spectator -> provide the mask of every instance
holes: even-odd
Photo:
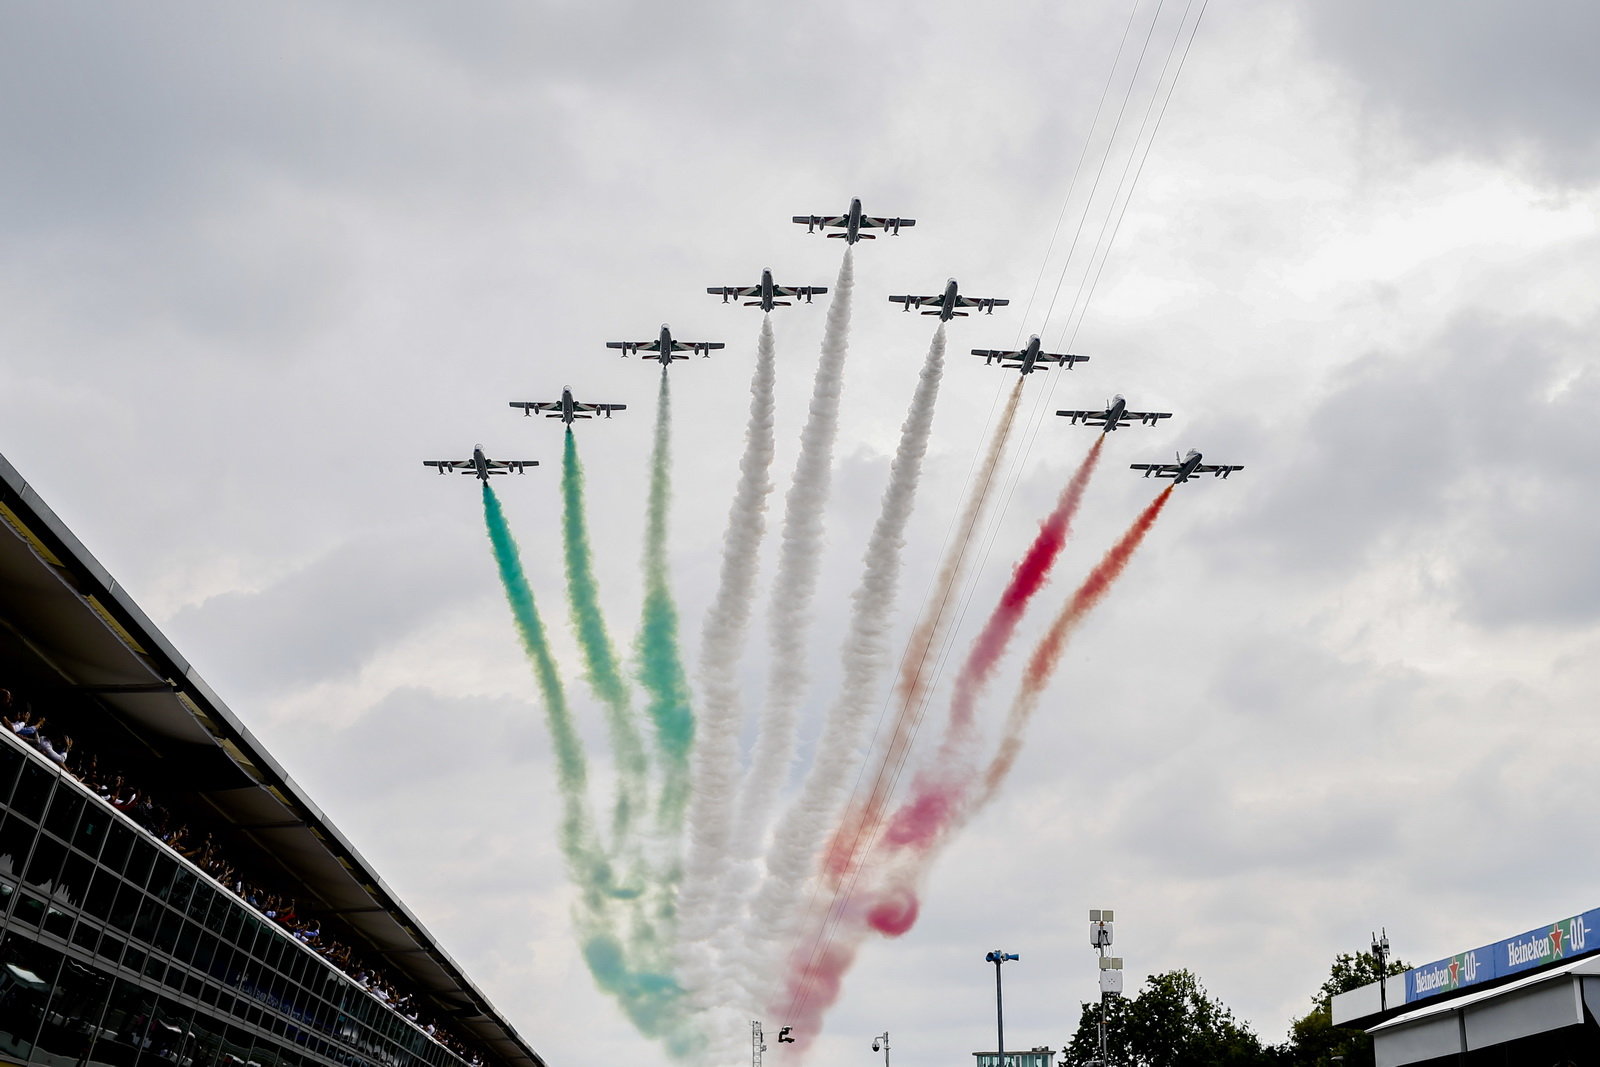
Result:
[[[46,737],[42,734],[36,734],[35,742],[38,748],[51,760],[64,768],[73,745],[73,740],[70,736],[65,738],[62,746],[58,748]]]

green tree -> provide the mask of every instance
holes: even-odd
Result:
[[[1380,980],[1378,959],[1370,952],[1341,954],[1334,960],[1330,974],[1313,998],[1313,1011],[1293,1022],[1287,1043],[1282,1047],[1283,1063],[1289,1067],[1372,1067],[1375,1061],[1370,1037],[1360,1030],[1335,1027],[1331,1020],[1330,1002],[1334,995]],[[1390,960],[1387,966],[1388,975],[1400,974],[1410,968],[1404,961]]]
[[[1195,975],[1183,969],[1149,977],[1134,998],[1109,997],[1107,1011],[1109,1063],[1124,1067],[1271,1067],[1278,1062],[1278,1050],[1267,1047],[1217,999],[1209,995]],[[1098,1058],[1097,1026],[1101,1005],[1085,1003],[1078,1028],[1062,1057],[1067,1067],[1085,1067]]]

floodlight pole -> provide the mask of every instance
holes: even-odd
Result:
[[[1003,1028],[1003,1004],[1001,970],[1002,962],[1019,960],[1019,955],[1006,953],[1002,950],[993,950],[986,954],[985,961],[994,963],[996,970],[997,1039],[998,1067],[1005,1067]]]
[[[1122,993],[1122,960],[1118,957],[1108,957],[1105,950],[1112,944],[1113,936],[1114,911],[1107,909],[1090,909],[1089,914],[1090,945],[1097,950],[1099,967],[1100,1009],[1097,1021],[1098,1067],[1109,1067],[1107,1014],[1111,998]]]

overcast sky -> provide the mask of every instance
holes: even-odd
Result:
[[[789,215],[840,212],[858,194],[869,212],[917,217],[915,231],[858,247],[858,289],[822,589],[850,588],[929,329],[883,300],[891,292],[935,292],[947,276],[1012,307],[952,325],[950,368],[905,558],[901,632],[927,588],[995,397],[1012,379],[965,353],[1067,328],[1026,298],[1061,267],[1045,255],[1129,14],[1128,0],[959,4],[351,3],[9,5],[0,44],[0,446],[547,1060],[665,1063],[592,985],[575,951],[542,716],[489,556],[473,482],[427,476],[418,461],[487,451],[546,465],[499,487],[570,677],[579,665],[561,606],[557,423],[520,421],[506,401],[577,395],[630,404],[625,417],[580,428],[604,602],[624,640],[635,620],[654,363],[616,360],[603,341],[651,337],[658,324],[729,348],[675,368],[678,462],[670,556],[687,635],[697,639],[734,481],[759,314],[705,296],[705,285],[749,284],[769,264],[785,284],[831,284],[843,242],[807,237]],[[1025,412],[1094,405],[1114,392],[1177,417],[1115,435],[1049,593],[1022,630],[1021,649],[1152,492],[1124,466],[1195,447],[1245,473],[1182,488],[1116,592],[1079,635],[1046,699],[1010,787],[941,860],[912,934],[867,948],[818,1048],[829,1062],[869,1064],[871,1035],[890,1030],[897,1064],[953,1065],[994,1042],[988,949],[1021,953],[1007,973],[1007,1044],[1061,1046],[1097,986],[1084,909],[1114,906],[1129,979],[1186,966],[1269,1041],[1306,1009],[1332,958],[1386,926],[1397,954],[1420,963],[1595,906],[1600,863],[1588,841],[1600,643],[1600,509],[1594,474],[1600,128],[1593,122],[1600,9],[1581,0],[1213,0],[1073,345],[1091,364],[1030,379]],[[1015,481],[976,586],[972,630],[1091,437],[1045,417],[1013,449]],[[778,313],[780,475],[791,469],[825,311],[821,303]],[[847,602],[832,592],[817,606],[810,715],[827,707]],[[1167,0],[1147,63],[1159,64],[1183,0]],[[990,698],[1002,715],[1018,673],[1014,654]],[[585,736],[602,746],[598,709],[583,701]]]

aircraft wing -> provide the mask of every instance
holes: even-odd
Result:
[[[590,403],[574,401],[574,410],[585,412],[598,412],[610,417],[610,412],[625,410],[626,404]]]
[[[959,307],[978,307],[983,310],[987,311],[997,306],[1008,306],[1009,300],[1005,298],[974,298],[958,296],[956,302]]]
[[[971,354],[985,358],[985,363],[992,363],[997,360],[1013,359],[1020,360],[1023,355],[1021,351],[1016,351],[981,349],[972,349]]]
[[[707,287],[708,294],[729,297],[744,297],[760,295],[760,286],[748,286],[746,287]]]
[[[1130,464],[1130,469],[1141,470],[1145,471],[1145,477],[1170,478],[1176,477],[1182,469],[1182,464],[1174,463],[1148,464]]]
[[[486,460],[486,468],[490,474],[513,472],[520,474],[524,472],[524,468],[539,465],[539,461],[508,461]],[[466,465],[470,467],[471,463]]]
[[[633,354],[639,352],[654,352],[659,350],[659,339],[646,342],[607,342],[606,347],[610,349],[618,349],[623,351],[624,355]]]
[[[526,414],[534,411],[551,412],[560,412],[562,404],[558,401],[551,402],[510,402],[509,406],[523,409]]]
[[[863,228],[878,228],[889,229],[897,232],[901,228],[915,226],[915,219],[872,217],[863,216],[860,221],[859,226]]]
[[[793,223],[807,225],[811,227],[819,227],[823,226],[840,227],[847,225],[849,219],[845,216],[796,216],[792,218]]]
[[[1109,414],[1107,410],[1058,410],[1055,414],[1061,417],[1069,417],[1072,424],[1084,423],[1089,425],[1104,424]],[[1138,467],[1142,465],[1134,465]]]
[[[1161,419],[1172,417],[1171,413],[1159,412],[1139,412],[1124,410],[1122,419],[1130,422],[1136,420],[1148,425],[1155,425]]]
[[[673,352],[694,352],[706,356],[710,350],[719,350],[726,347],[725,343],[719,342],[684,342],[673,340]],[[679,356],[674,358],[687,358]]]
[[[475,465],[472,460],[458,461],[438,460],[440,461],[422,461],[425,466],[438,468],[439,473],[443,474],[448,470],[471,471],[475,469]]]
[[[1195,473],[1211,473],[1214,477],[1227,478],[1232,472],[1244,469],[1243,465],[1217,465],[1201,463],[1195,468]]]
[[[1041,352],[1037,358],[1037,363],[1051,363],[1063,365],[1068,369],[1072,368],[1075,364],[1088,361],[1090,357],[1081,355],[1045,353]]]
[[[809,300],[811,296],[826,294],[828,290],[827,287],[813,286],[790,287],[774,285],[773,290],[775,295],[805,298]]]
[[[909,311],[912,306],[924,306],[942,303],[942,296],[920,296],[906,295],[904,296],[891,296],[887,298],[892,302],[897,302],[906,305],[905,310]]]

